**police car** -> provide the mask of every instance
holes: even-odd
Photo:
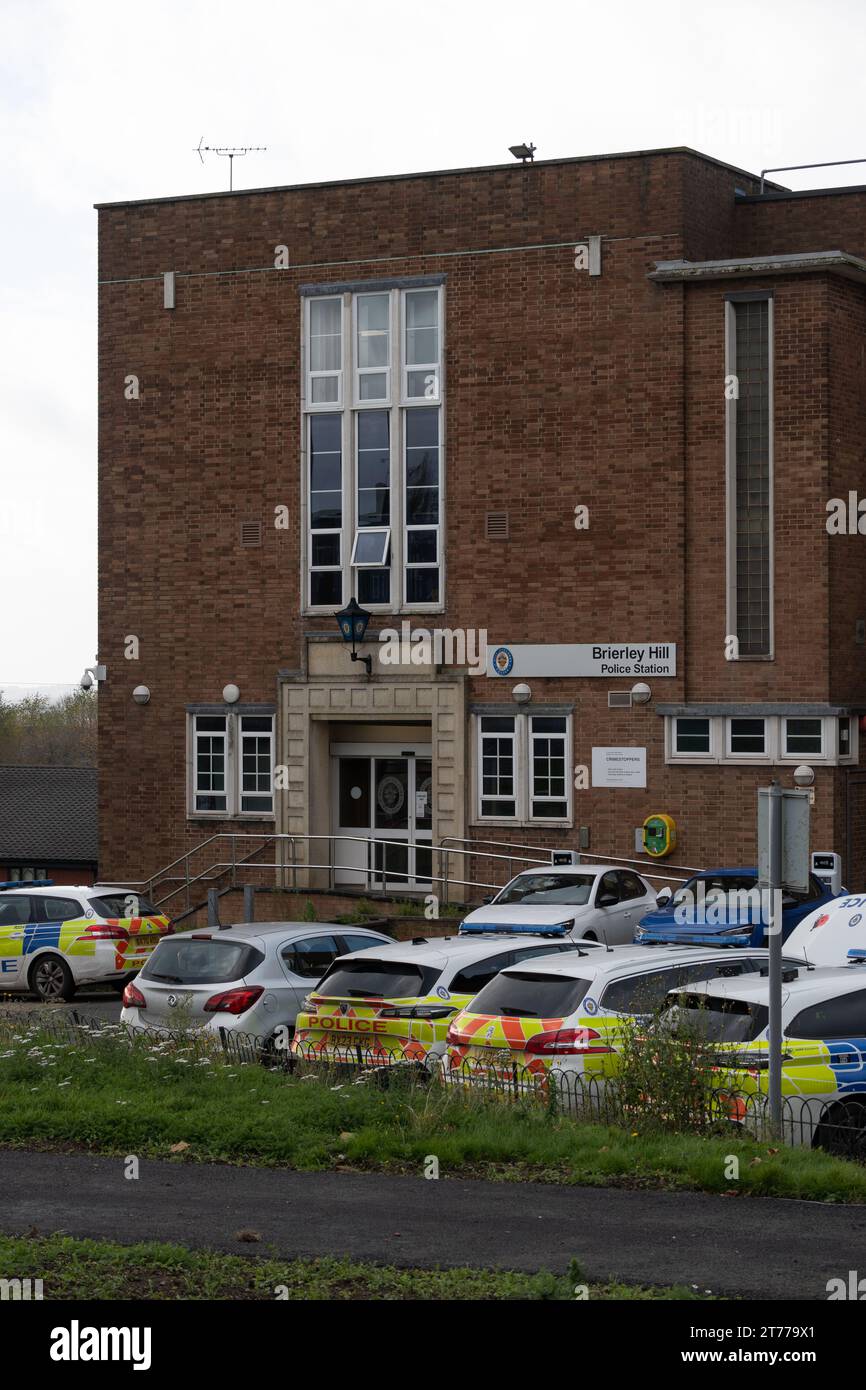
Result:
[[[854,950],[854,957],[846,966],[813,968],[788,962],[783,974],[782,1023],[782,1087],[785,1129],[795,1141],[863,1157],[866,1152],[866,950]],[[721,1110],[732,1119],[748,1123],[751,1114],[760,1114],[768,1091],[769,991],[767,977],[743,977],[707,981],[669,995],[666,1011],[669,1026],[697,1030],[713,1044]]]
[[[386,1065],[397,1060],[431,1066],[444,1054],[449,1021],[503,969],[539,956],[556,959],[563,953],[585,956],[605,948],[597,943],[576,943],[565,936],[566,927],[542,935],[519,929],[507,934],[485,929],[457,937],[422,938],[337,959],[300,1007],[291,1051],[306,1060]]]
[[[796,956],[816,966],[846,965],[851,949],[866,949],[866,895],[849,895],[835,898],[812,912],[799,923],[788,938],[785,947],[787,956]]]
[[[117,887],[54,885],[49,879],[0,884],[0,992],[29,992],[46,1002],[73,999],[78,986],[106,982],[120,992],[147,959],[159,940],[173,931],[169,920],[141,896]]]
[[[447,1032],[446,1072],[484,1081],[492,1074],[513,1077],[516,1069],[539,1077],[555,1066],[558,1070],[602,1077],[614,1074],[624,1019],[649,1015],[663,1005],[669,991],[712,978],[750,977],[767,965],[767,949],[749,949],[633,946],[580,953],[525,961],[502,970],[453,1020]]]

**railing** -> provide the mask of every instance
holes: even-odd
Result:
[[[443,902],[450,902],[453,890],[465,890],[457,899],[462,902],[502,888],[520,868],[551,866],[554,850],[515,842],[447,836],[440,841],[407,841],[360,835],[217,832],[193,847],[150,878],[116,885],[140,891],[158,907],[178,911],[176,900],[182,894],[187,913],[197,906],[194,889],[228,889],[240,886],[238,875],[261,872],[273,876],[275,886],[297,889],[299,873],[326,873],[329,891],[360,886],[364,891],[386,895],[396,881],[409,894],[424,894],[437,887]],[[645,878],[680,884],[698,870],[680,865],[667,865],[663,874],[641,860],[614,855],[606,856],[580,851],[580,859],[637,868]],[[431,856],[431,875],[420,877],[417,872],[396,868],[389,851],[398,848],[417,859],[418,851]],[[338,864],[338,846],[356,844],[366,848],[364,865]],[[212,855],[201,870],[192,873],[193,856],[201,856],[213,845]],[[314,859],[303,853],[315,842],[324,842],[327,853]],[[274,859],[257,858],[273,845]],[[464,873],[454,872],[453,858],[458,856]],[[363,883],[352,882],[351,875],[363,876]],[[240,848],[251,841],[253,847],[239,853]],[[501,865],[505,877],[498,877]]]

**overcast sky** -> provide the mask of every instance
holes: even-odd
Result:
[[[96,652],[96,202],[211,191],[228,185],[226,161],[212,157],[202,166],[194,152],[201,136],[211,145],[267,145],[267,151],[235,162],[235,187],[253,187],[500,162],[514,142],[535,141],[540,159],[686,144],[751,171],[770,166],[866,156],[863,121],[865,9],[860,0],[752,0],[748,3],[588,3],[512,0],[329,0],[325,3],[205,0],[0,0],[2,330],[0,336],[0,688],[11,699],[33,685],[53,692],[76,683]],[[864,166],[779,176],[793,188],[866,181]]]

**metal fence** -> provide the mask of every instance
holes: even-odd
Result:
[[[265,1037],[223,1028],[218,1033],[192,1028],[153,1031],[131,1030],[124,1024],[83,1016],[76,1010],[61,1013],[53,1010],[0,1018],[0,1044],[36,1042],[99,1049],[125,1044],[148,1050],[158,1045],[164,1056],[182,1055],[187,1059],[221,1059],[231,1065],[264,1065],[296,1082],[329,1085],[345,1084],[428,1092],[433,1088],[468,1105],[497,1103],[545,1108],[549,1114],[639,1131],[747,1137],[761,1142],[818,1148],[866,1164],[866,1094],[854,1092],[827,1100],[814,1096],[784,1096],[780,1139],[773,1138],[766,1093],[733,1088],[724,1080],[696,1087],[694,1097],[686,1108],[663,1095],[638,1094],[623,1076],[600,1077],[554,1065],[544,1070],[511,1061],[485,1065],[469,1060],[455,1067],[418,1049],[403,1050],[353,1044],[329,1044],[326,1051],[294,1044],[289,1037]]]

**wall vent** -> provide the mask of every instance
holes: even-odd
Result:
[[[632,696],[631,691],[608,691],[608,708],[632,708]]]
[[[259,547],[262,543],[262,520],[254,519],[241,520],[240,527],[240,543],[242,547],[248,548]]]
[[[509,514],[504,511],[486,512],[485,523],[486,539],[491,540],[509,540]]]

